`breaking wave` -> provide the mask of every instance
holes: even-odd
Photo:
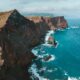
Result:
[[[49,76],[45,77],[45,76],[40,75],[40,72],[44,72],[55,75],[54,78],[54,80],[60,80],[64,80],[64,79],[65,78],[65,80],[76,80],[80,80],[80,78],[77,78],[72,76],[71,78],[70,74],[69,76],[67,72],[64,72],[64,70],[65,69],[61,70],[63,69],[59,69],[59,67],[55,67],[53,70],[53,68],[49,68],[46,66],[44,66],[39,69],[38,70],[37,63],[36,65],[34,61],[32,65],[29,69],[29,73],[31,74],[31,79],[34,80],[53,80],[52,78],[50,79]],[[57,42],[57,46],[55,47],[54,47],[50,44],[48,44],[49,35],[50,37],[52,33],[53,35],[54,33],[54,31],[48,31],[48,32],[45,37],[45,43],[40,45],[42,47],[38,47],[38,49],[36,48],[32,49],[32,53],[33,53],[38,57],[37,61],[39,59],[42,63],[43,64],[48,64],[48,66],[51,62],[53,65],[53,62],[54,64],[57,59],[58,59],[56,55],[57,54],[53,54],[45,51],[45,49],[41,49],[44,47],[51,48],[49,49],[54,48],[54,49],[58,48],[59,43],[60,42],[56,41]],[[69,31],[74,30],[80,28],[79,26],[72,26],[70,27],[66,28],[68,29],[72,29],[70,30],[66,30]],[[44,56],[50,56],[48,55],[52,56],[47,60],[43,59],[46,57]],[[63,79],[58,79],[59,76],[61,76],[63,77]],[[67,76],[67,78],[66,78],[63,76]],[[58,73],[60,72],[62,72],[64,73]],[[58,74],[59,74],[61,75],[58,76]],[[54,67],[56,65],[52,66]],[[61,31],[60,29],[59,32]],[[62,31],[64,31],[63,29]],[[59,57],[61,57],[60,55]],[[56,76],[58,77],[55,77]]]
[[[39,71],[36,64],[32,64],[32,66],[28,69],[30,70],[28,70],[31,75],[32,75],[31,78],[33,80],[50,80],[48,78],[44,78],[44,77],[39,75]]]
[[[66,28],[68,29],[76,29],[80,28],[80,26],[72,26],[70,27]]]
[[[55,31],[52,30],[48,31],[48,32],[45,37],[45,44],[48,44],[48,40],[51,34],[54,34],[54,32]]]
[[[38,51],[34,49],[33,48],[31,52],[35,55],[38,56]]]
[[[33,50],[32,48],[32,53],[37,56],[38,59],[41,59],[42,62],[47,62],[54,61],[55,60],[55,56],[53,55],[48,54],[50,53],[45,53],[45,51],[43,50],[41,50],[41,47],[39,50],[34,48]],[[34,80],[38,79],[39,80],[50,80],[47,78],[42,77],[44,76],[40,76],[39,72],[47,70],[46,69],[46,67],[41,68],[40,70],[38,69],[36,64],[34,62],[29,69],[29,73],[31,74],[31,79]],[[54,34],[54,31],[51,30],[50,32],[49,30],[45,37],[45,43],[40,45],[40,46],[44,46],[51,47],[53,46],[47,43],[49,38],[51,35],[52,34]],[[44,59],[46,55],[46,57],[50,55],[50,58],[47,60],[45,61]],[[53,72],[53,70],[49,69],[48,68],[47,72]],[[40,50],[42,54],[39,54],[39,52]],[[58,45],[57,43],[57,45],[56,48]]]
[[[69,27],[74,29],[75,28],[80,28],[79,26],[73,26]]]
[[[80,78],[70,77],[68,77],[68,80],[80,80]]]

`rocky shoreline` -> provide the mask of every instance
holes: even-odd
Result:
[[[30,80],[29,74],[28,72],[28,68],[31,64],[33,59],[37,58],[36,57],[35,55],[31,53],[31,49],[37,45],[40,44],[41,41],[44,41],[44,38],[43,38],[48,30],[64,29],[65,28],[68,26],[67,22],[64,18],[63,16],[59,17],[49,18],[51,17],[28,17],[26,18],[20,14],[17,10],[13,10],[11,11],[5,12],[1,12],[0,15],[0,49],[1,47],[0,55],[1,53],[0,58],[0,80]],[[2,60],[2,64],[1,62]]]

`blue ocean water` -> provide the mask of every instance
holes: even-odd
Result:
[[[37,55],[40,57],[34,61],[35,64],[37,69],[36,71],[38,74],[39,79],[36,79],[36,78],[32,80],[80,80],[80,29],[79,25],[73,26],[73,25],[69,23],[69,28],[68,28],[64,30],[59,30],[57,31],[53,34],[50,35],[54,38],[56,39],[54,40],[57,40],[59,44],[57,47],[57,48],[52,47],[54,46],[40,45],[33,49],[36,51],[37,51]],[[45,56],[43,55],[52,55],[53,57],[53,59],[49,61],[43,61],[41,57]],[[43,77],[45,78],[40,78]],[[39,77],[40,76],[42,77]]]

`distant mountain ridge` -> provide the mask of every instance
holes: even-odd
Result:
[[[30,16],[26,17],[26,18],[32,21],[37,24],[37,26],[41,26],[45,27],[45,25],[42,25],[42,23],[45,24],[43,23],[47,24],[47,25],[51,31],[52,30],[63,29],[67,27],[68,27],[68,25],[66,19],[65,20],[64,16],[51,17],[49,16]],[[39,24],[40,25],[38,25],[38,24]]]
[[[54,14],[50,13],[28,13],[26,14],[22,14],[25,16],[47,16],[54,17]]]

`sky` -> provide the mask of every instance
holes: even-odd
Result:
[[[56,15],[60,15],[71,18],[80,18],[80,0],[4,0],[0,1],[0,12],[10,10],[15,9],[19,10],[22,14],[25,13],[25,14],[30,13],[50,13]]]

